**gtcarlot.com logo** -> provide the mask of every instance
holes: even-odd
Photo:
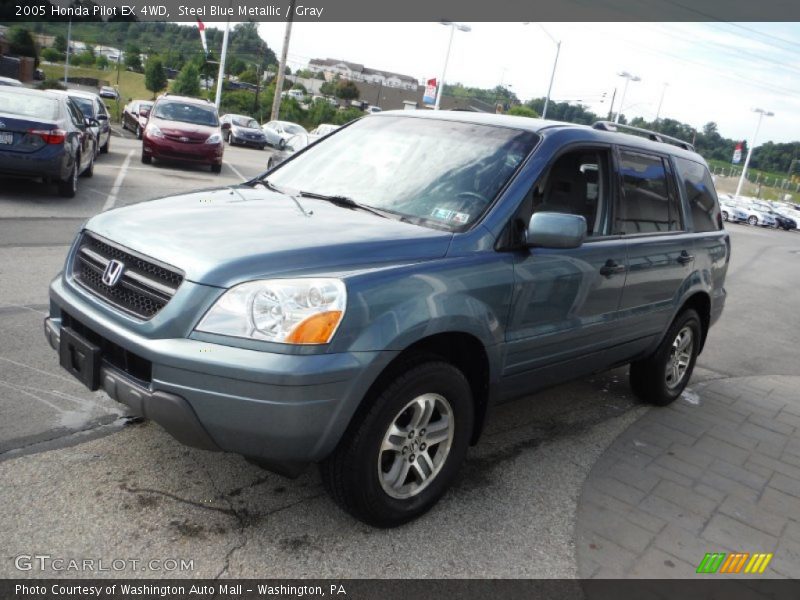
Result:
[[[71,558],[55,557],[46,554],[16,555],[14,562],[15,568],[20,571],[90,572],[125,571],[154,571],[158,572],[187,571],[194,571],[194,559],[173,558],[155,559],[123,558]]]
[[[763,574],[773,557],[773,553],[751,553],[706,553],[696,571],[697,573],[706,574]]]

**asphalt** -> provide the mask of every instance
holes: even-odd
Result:
[[[78,198],[64,201],[49,188],[0,181],[0,415],[0,503],[15,510],[0,511],[0,529],[3,533],[0,577],[18,576],[13,557],[39,552],[62,557],[165,559],[191,559],[195,568],[182,572],[127,570],[103,576],[404,577],[575,577],[581,573],[577,558],[576,520],[585,483],[597,461],[619,436],[642,417],[659,412],[638,403],[630,393],[624,368],[574,382],[497,408],[481,443],[471,450],[458,483],[433,511],[411,524],[392,531],[373,530],[341,513],[323,492],[317,472],[312,469],[294,481],[272,475],[233,455],[208,453],[181,446],[156,425],[126,420],[124,409],[101,394],[88,393],[58,368],[55,355],[43,339],[40,325],[47,310],[47,283],[60,269],[68,244],[83,220],[106,207],[127,155],[136,160],[138,141],[114,137],[111,155],[100,158],[94,178],[82,180]],[[800,268],[800,234],[731,225],[733,256],[728,280],[729,306],[712,332],[688,393],[703,384],[739,377],[797,375],[795,352],[800,345],[796,314]],[[268,152],[238,148],[228,149],[222,175],[174,166],[148,167],[131,159],[111,204],[120,205],[215,184],[236,182],[262,171]],[[25,576],[86,576],[98,573],[34,571]]]

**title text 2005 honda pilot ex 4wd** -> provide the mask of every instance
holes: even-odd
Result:
[[[396,526],[425,512],[444,494],[483,427],[487,407],[572,378],[629,363],[632,388],[643,399],[662,406],[675,399],[687,384],[710,327],[722,312],[730,247],[707,166],[688,144],[650,132],[626,134],[603,122],[592,128],[497,114],[397,112],[364,117],[305,149],[263,176],[241,185],[171,197],[106,212],[89,220],[69,251],[64,272],[51,283],[51,312],[44,329],[63,366],[92,389],[100,389],[161,425],[181,442],[202,448],[237,452],[285,474],[320,462],[324,484],[337,502],[356,517],[376,526]]]

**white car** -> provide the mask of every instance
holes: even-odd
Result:
[[[747,222],[748,213],[729,200],[720,197],[719,201],[721,213],[723,221],[737,223]]]
[[[747,215],[746,221],[751,225],[769,227],[777,227],[777,222],[770,214],[763,211],[757,206],[750,204],[740,204],[739,206]]]
[[[317,139],[324,137],[335,131],[341,127],[339,125],[329,124],[321,124],[311,131],[309,135]]]
[[[265,135],[267,143],[272,146],[282,149],[286,146],[288,139],[295,135],[308,133],[303,127],[297,124],[285,121],[271,121],[262,125],[262,130]]]

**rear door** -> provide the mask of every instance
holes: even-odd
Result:
[[[614,221],[614,231],[624,236],[626,243],[628,270],[620,306],[621,326],[628,340],[641,339],[662,333],[668,325],[681,292],[682,286],[694,269],[694,252],[692,235],[687,232],[686,219],[681,206],[680,197],[669,157],[632,148],[620,147],[617,154],[618,174],[621,193],[618,198]]]

